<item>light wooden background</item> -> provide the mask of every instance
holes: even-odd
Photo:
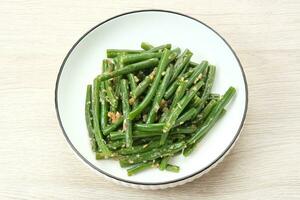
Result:
[[[103,1],[39,0],[0,0],[0,7],[0,157],[0,199],[154,199],[300,199],[300,36],[300,1],[263,1],[259,0],[251,1],[219,1],[215,0],[199,1],[176,0],[172,1],[150,0]],[[109,182],[96,175],[75,157],[64,138],[57,121],[54,106],[54,89],[57,73],[64,57],[75,41],[96,24],[110,17],[127,11],[150,8],[167,9],[182,12],[205,22],[223,35],[236,51],[243,65],[248,79],[250,98],[248,115],[243,133],[233,150],[220,165],[196,181],[176,188],[159,191],[143,191],[122,187]]]

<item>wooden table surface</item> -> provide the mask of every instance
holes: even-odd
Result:
[[[107,1],[92,0],[88,1],[54,0],[49,1],[27,0],[1,0],[0,5],[0,105],[0,199],[154,199],[289,199],[300,199],[300,35],[300,1],[245,1],[216,1],[212,0],[202,1],[185,1],[181,0],[165,1],[157,0],[147,1],[143,0]],[[207,174],[191,183],[175,188],[157,191],[144,191],[122,187],[109,182],[98,176],[77,159],[65,140],[57,121],[54,106],[54,89],[57,73],[64,57],[75,41],[93,26],[106,19],[124,12],[148,8],[167,9],[177,11],[194,17],[208,24],[224,36],[236,51],[241,61],[247,76],[249,87],[249,109],[243,133],[234,148],[224,161]]]

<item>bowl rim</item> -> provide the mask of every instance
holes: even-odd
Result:
[[[186,180],[201,174],[206,171],[213,166],[219,162],[223,157],[229,151],[236,141],[242,130],[245,120],[248,108],[248,86],[245,73],[241,63],[237,55],[233,49],[229,44],[219,33],[209,26],[203,22],[195,18],[179,12],[169,10],[157,9],[139,9],[141,10],[136,10],[122,13],[114,16],[103,21],[93,27],[78,39],[68,52],[63,61],[58,72],[56,81],[55,86],[55,108],[58,121],[61,129],[65,138],[75,153],[90,167],[99,172],[103,175],[116,180],[119,181],[131,184],[144,186],[157,185],[166,185]],[[166,13],[179,15],[193,20],[205,26],[211,30],[221,38],[229,48],[235,57],[238,63],[242,73],[245,89],[245,106],[244,110],[243,117],[238,130],[230,144],[217,158],[204,168],[187,176],[169,181],[149,183],[141,182],[126,180],[122,178],[117,177],[102,170],[97,167],[87,160],[76,148],[72,143],[69,138],[63,126],[62,121],[60,117],[58,106],[58,88],[61,74],[63,70],[64,66],[70,55],[79,43],[90,33],[94,30],[107,22],[123,16],[143,12],[162,12]]]

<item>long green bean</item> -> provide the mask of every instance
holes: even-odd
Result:
[[[162,147],[153,149],[153,150],[138,154],[140,156],[133,155],[125,156],[120,158],[120,162],[121,166],[124,165],[128,164],[132,164],[150,161],[154,160],[158,158],[167,156],[171,156],[175,154],[185,148],[186,146],[185,142],[180,142],[169,145],[163,146]]]
[[[88,131],[90,139],[94,137],[93,127],[93,123],[92,108],[92,87],[91,85],[87,85],[86,95],[85,106],[85,118]]]
[[[155,47],[149,43],[145,42],[142,42],[141,44],[141,48],[147,51],[148,50],[152,49],[153,48]]]
[[[107,114],[109,107],[110,106],[106,103],[109,102],[111,106],[110,109],[111,111],[115,112],[117,107],[117,105],[116,107],[117,101],[115,96],[113,93],[111,85],[112,80],[107,80],[102,83],[100,83],[100,91],[99,91],[101,107],[101,113],[104,112],[102,113],[105,115],[104,117],[105,127],[107,123]],[[106,59],[105,58],[102,62],[102,72],[112,72],[114,69],[114,65],[110,60]],[[104,106],[103,110],[102,112],[102,107]],[[102,114],[101,115],[101,119],[102,118]],[[107,113],[104,113],[105,112]]]
[[[107,102],[105,98],[105,87],[104,83],[106,82],[100,82],[100,88],[99,92],[100,102],[100,122],[102,132],[103,130],[107,125],[108,119],[108,107]]]
[[[117,99],[117,104],[119,104],[120,92],[120,84],[122,76],[116,76],[112,78],[114,86],[115,86],[114,88],[114,92]],[[120,61],[120,56],[116,56],[118,57],[113,58],[113,60],[115,64],[115,66],[114,71],[121,70],[119,69],[123,68],[123,66]],[[110,110],[114,111],[114,109],[112,109]],[[110,71],[109,73],[111,73]],[[109,78],[108,80],[110,80]]]
[[[133,139],[147,138],[152,137],[160,136],[163,134],[162,130],[158,131],[149,132],[143,131],[133,130],[132,135]],[[196,127],[190,126],[191,127],[181,128],[177,128],[173,129],[170,131],[170,135],[174,135],[183,134],[189,135],[195,132],[196,131]],[[123,131],[111,131],[108,138],[112,141],[121,140],[125,139],[125,135]]]
[[[129,82],[130,88],[131,90],[130,95],[132,95],[132,93],[137,87],[136,81],[133,74],[131,73],[127,75],[128,80]],[[136,108],[138,104],[138,100],[136,98],[135,101],[133,104],[133,108]]]
[[[235,88],[231,87],[226,91],[226,92],[223,97],[219,100],[212,110],[202,126],[199,129],[187,142],[189,143],[187,144],[191,144],[195,143],[209,131],[213,126],[224,108],[229,102],[235,93],[236,92]]]
[[[176,122],[177,119],[180,114],[187,105],[196,94],[197,91],[202,87],[204,83],[201,81],[199,82],[189,90],[186,96],[180,100],[175,108],[171,110],[170,114],[167,119],[163,129],[164,134],[162,135],[161,140],[161,145],[164,144],[167,138],[169,130],[173,127]]]
[[[171,44],[165,44],[163,45],[159,45],[161,46],[154,47],[147,51],[148,53],[155,52],[163,51],[165,49],[171,49],[172,44],[171,46]]]
[[[86,97],[85,108],[85,118],[88,131],[90,139],[90,142],[92,150],[93,151],[95,152],[97,149],[98,148],[97,145],[95,138],[93,127],[93,118],[92,97],[92,87],[91,85],[87,85]]]
[[[160,58],[162,54],[161,52],[151,53],[147,52],[143,52],[143,53],[136,54],[132,54],[124,55],[120,57],[120,62],[124,65],[126,65],[142,61],[153,58]]]
[[[106,53],[108,58],[112,58],[116,57],[120,55],[129,54],[135,54],[145,52],[142,50],[136,50],[120,49],[107,49]]]
[[[174,69],[173,76],[171,78],[171,82],[173,82],[177,77],[185,66],[186,66],[193,54],[190,50],[186,49],[182,54],[177,60],[174,66],[175,71]]]
[[[126,79],[122,79],[121,82],[121,90],[122,104],[124,121],[123,122],[123,130],[125,133],[125,141],[126,147],[131,147],[132,145],[133,140],[132,139],[132,124],[131,120],[128,119],[128,117],[130,110],[129,101],[128,96],[129,98],[128,91],[128,82]]]
[[[100,112],[99,91],[99,87],[100,83],[98,79],[94,79],[93,98],[93,105],[94,103],[93,112],[93,124],[95,136],[96,141],[99,148],[104,154],[110,154],[110,151],[106,145],[106,143],[104,139],[103,138],[102,133],[100,129],[100,122],[99,124]]]
[[[187,88],[188,88],[194,84],[196,84],[200,79],[201,81],[202,75],[202,74],[207,67],[208,66],[208,62],[207,61],[203,61],[197,66],[196,67],[191,75],[187,80]]]
[[[135,119],[138,115],[142,113],[142,112],[145,108],[151,101],[158,87],[159,83],[161,79],[162,74],[166,67],[169,63],[169,59],[170,51],[166,49],[163,52],[162,58],[161,59],[159,63],[158,69],[153,83],[145,98],[143,100],[134,110],[130,112],[129,117],[130,121],[131,120]]]
[[[168,164],[166,167],[166,170],[170,172],[178,173],[180,171],[180,167],[175,165]]]
[[[148,162],[144,163],[140,163],[132,167],[127,170],[127,175],[130,176],[134,175],[140,172],[155,166],[156,165],[152,163],[154,162]]]
[[[130,100],[132,104],[133,104],[138,97],[144,92],[145,92],[147,88],[153,81],[155,77],[156,71],[157,71],[155,67],[152,72],[152,73],[145,77],[145,79],[137,85],[136,89],[132,91],[132,99]]]
[[[172,68],[169,67],[166,71],[166,72],[162,81],[160,85],[153,101],[151,109],[148,115],[147,122],[147,124],[153,123],[154,122],[157,115],[157,113],[160,107],[160,103],[166,90],[167,86],[171,76]]]
[[[138,131],[151,132],[161,132],[163,127],[164,127],[165,124],[163,123],[146,124],[140,124],[136,123],[134,126],[134,129]]]
[[[204,103],[208,98],[210,94],[213,84],[215,78],[215,74],[216,70],[215,66],[211,65],[210,65],[208,69],[208,74],[204,89],[202,96],[201,95],[202,102],[199,107],[199,113],[204,106]]]
[[[103,92],[105,92],[106,93],[105,98],[107,102],[111,105],[111,110],[112,112],[116,112],[118,104],[118,102],[117,97],[116,97],[112,88],[110,80],[106,80],[108,81],[104,81],[104,88]]]
[[[157,58],[154,58],[150,59],[136,63],[125,66],[124,67],[108,73],[106,72],[102,74],[97,77],[99,80],[100,81],[108,80],[109,79],[117,76],[124,75],[140,70],[144,69],[151,68],[155,67],[158,63],[159,62]]]

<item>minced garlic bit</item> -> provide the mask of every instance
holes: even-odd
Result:
[[[108,112],[108,114],[107,114],[109,118],[110,118],[112,123],[114,123],[122,116],[119,112],[113,113],[115,112]]]
[[[153,80],[155,76],[155,72],[153,75],[152,72],[149,76],[150,80]]]
[[[136,76],[134,76],[134,80],[136,83],[139,82],[139,78]]]
[[[132,105],[133,105],[135,101],[135,97],[134,99],[133,97],[129,99],[129,104]]]
[[[160,107],[164,108],[165,107],[167,106],[168,102],[166,100],[162,99],[160,103]]]
[[[201,78],[202,80],[202,74],[201,72],[195,80],[194,83],[195,85]]]

